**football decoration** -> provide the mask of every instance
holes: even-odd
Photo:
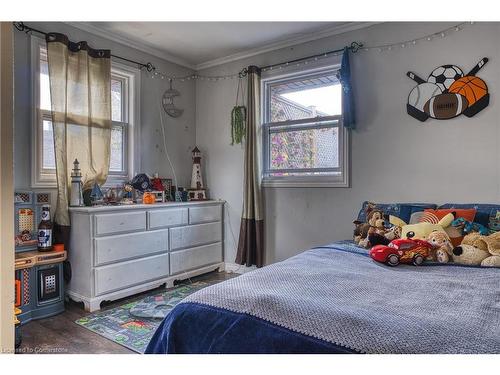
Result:
[[[489,95],[486,83],[474,75],[488,62],[488,58],[483,58],[471,71],[464,76],[463,71],[458,66],[452,65],[443,65],[433,70],[426,81],[413,72],[408,72],[407,76],[418,84],[409,93],[407,104],[407,113],[422,122],[426,121],[429,117],[435,119],[442,120],[454,118],[463,114],[468,117],[472,117],[488,106],[489,102]]]
[[[466,97],[459,94],[451,93],[445,93],[431,97],[425,104],[424,107],[424,112],[430,117],[436,119],[448,119],[456,117],[460,115],[467,108],[468,104]]]

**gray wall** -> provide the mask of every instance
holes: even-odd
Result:
[[[14,80],[15,94],[15,126],[14,143],[15,189],[29,189],[31,184],[31,139],[32,92],[30,66],[30,38],[23,33],[14,30],[15,64]],[[141,155],[141,166],[135,166],[135,170],[150,173],[158,172],[160,176],[172,177],[172,172],[165,155],[161,135],[158,105],[164,92],[168,87],[168,82],[157,78],[153,79],[145,73],[141,74],[141,137],[140,141]],[[185,186],[190,182],[191,170],[191,151],[195,143],[195,84],[191,81],[175,82],[175,86],[181,93],[181,97],[176,100],[176,105],[185,110],[180,118],[174,119],[165,115],[167,145],[180,185]],[[172,75],[184,75],[194,73],[191,70],[106,39],[85,32],[65,24],[59,23],[30,23],[26,24],[47,32],[52,31],[65,33],[74,41],[86,40],[95,48],[110,48],[113,54],[141,62],[152,62],[159,71]]]
[[[377,51],[361,52],[353,56],[351,61],[355,82],[358,128],[352,135],[352,188],[265,188],[265,199],[267,263],[279,261],[311,247],[351,237],[353,219],[363,200],[386,202],[396,201],[461,202],[498,202],[500,198],[500,138],[499,127],[500,107],[496,105],[499,86],[499,66],[500,56],[498,39],[500,28],[498,22],[469,25],[465,30],[431,42],[426,41],[410,48],[398,49],[381,53]],[[213,197],[226,199],[230,219],[226,223],[226,261],[235,261],[235,244],[232,233],[237,241],[242,201],[243,151],[240,146],[230,146],[230,110],[234,104],[236,81],[207,82],[198,80],[196,90],[196,142],[206,156],[204,162],[206,181]],[[491,58],[489,62],[478,75],[486,81],[491,93],[490,106],[470,120],[464,116],[446,121],[429,120],[424,124],[406,115],[406,97],[414,85],[405,74],[409,69],[425,77],[436,67],[443,64],[455,64],[468,71],[484,56]],[[250,64],[265,65],[343,47],[354,40],[370,45],[407,40],[438,31],[450,25],[441,23],[387,23],[373,26],[369,28],[267,53],[202,71],[201,74],[218,74],[233,73]]]

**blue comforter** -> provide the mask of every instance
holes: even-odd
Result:
[[[313,249],[291,258],[204,289],[186,298],[171,311],[153,337],[145,353],[500,353],[500,270],[446,265],[417,267],[405,264],[394,268],[374,262],[367,257],[367,251],[347,242],[339,242],[326,247]]]

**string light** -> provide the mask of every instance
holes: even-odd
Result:
[[[440,36],[443,38],[454,32],[462,31],[467,25],[472,25],[475,23],[473,22],[464,22],[453,26],[439,32],[423,36],[419,38],[399,42],[399,43],[379,45],[369,46],[361,46],[359,51],[364,52],[368,52],[372,50],[376,50],[381,53],[385,51],[391,51],[394,49],[410,47],[416,45],[421,41],[431,41]],[[151,76],[152,80],[156,76],[160,75],[161,79],[178,80],[182,82],[193,80],[199,80],[213,82],[217,82],[221,80],[237,79],[241,78],[240,73],[216,76],[205,76],[194,74],[183,76],[171,76],[155,71]],[[298,67],[302,65],[307,65],[314,62],[331,57],[340,56],[344,52],[337,52],[335,53],[323,53],[322,55],[318,55],[306,60],[295,62],[284,62],[283,64],[271,66],[262,69],[263,72],[270,70],[276,69],[280,70],[286,67],[293,65]]]

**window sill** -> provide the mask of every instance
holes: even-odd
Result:
[[[281,179],[277,178],[264,178],[261,183],[261,186],[265,188],[349,188],[350,184],[347,179],[335,178],[327,177],[329,178],[285,178]]]

